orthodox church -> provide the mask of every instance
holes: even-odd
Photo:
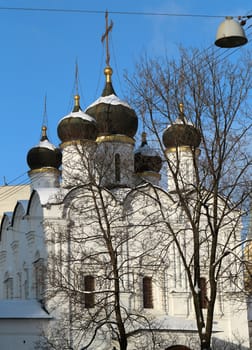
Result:
[[[135,147],[135,137],[138,127],[138,118],[134,110],[116,95],[112,82],[112,69],[108,61],[105,70],[105,86],[101,96],[83,112],[79,95],[74,95],[74,106],[72,112],[59,120],[57,132],[61,143],[59,149],[48,140],[46,127],[42,126],[42,136],[39,144],[30,149],[27,155],[31,193],[29,199],[18,199],[12,211],[6,211],[2,217],[0,235],[0,339],[1,349],[73,349],[77,350],[142,349],[184,350],[200,349],[190,281],[187,268],[194,255],[192,245],[193,235],[177,191],[178,187],[191,194],[195,179],[194,164],[200,153],[201,136],[197,128],[187,121],[182,104],[179,114],[172,125],[168,125],[162,134],[166,157],[171,165],[167,167],[168,189],[163,189],[160,185],[163,158],[148,144],[146,133],[142,133],[142,141],[139,147]],[[245,299],[240,295],[236,286],[230,285],[225,277],[239,270],[239,265],[230,264],[223,267],[223,281],[218,291],[214,316],[213,335],[217,349],[249,349],[248,321]],[[210,258],[206,239],[201,248],[202,274],[194,285],[193,292],[201,294],[200,309],[205,318],[209,303],[207,265]],[[235,221],[235,213],[229,213],[222,235],[223,239],[235,228],[236,233],[228,244],[238,244],[242,224]],[[207,231],[207,220],[203,218],[200,223],[203,236]],[[173,172],[180,167],[175,178]]]

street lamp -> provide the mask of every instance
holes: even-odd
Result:
[[[225,20],[221,23],[218,29],[216,37],[215,45],[222,48],[232,48],[244,45],[249,41],[246,37],[244,30],[242,26],[246,23],[246,20],[241,20],[243,21],[239,22],[235,20],[231,16],[227,16]],[[249,16],[245,18],[248,19],[252,16]]]

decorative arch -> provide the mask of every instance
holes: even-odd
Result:
[[[12,218],[12,213],[4,213],[3,217],[1,221],[0,232],[0,241],[2,241],[4,237],[5,234],[6,236],[6,233],[8,229],[8,228],[11,224]]]
[[[87,198],[89,198],[91,193],[95,194],[98,193],[97,188],[96,186],[93,186],[89,184],[85,185],[82,185],[72,189],[67,194],[63,199],[62,202],[64,204],[63,208],[63,212],[62,215],[63,219],[69,219],[71,210],[71,206],[75,203],[79,202],[79,204],[84,203],[85,206],[87,202]],[[111,199],[116,201],[116,197],[114,196],[112,192],[103,187],[102,192],[104,196],[109,196]]]
[[[11,225],[13,226],[18,225],[18,224],[23,217],[26,213],[26,212],[28,205],[28,200],[18,200],[13,212]]]
[[[4,275],[4,297],[7,299],[12,299],[13,297],[13,279],[9,272],[7,270]]]
[[[43,210],[41,201],[43,201],[42,195],[41,198],[39,194],[36,190],[32,190],[34,191],[31,194],[30,199],[29,199],[27,208],[26,213],[28,215],[31,217],[38,217],[43,218]],[[37,221],[35,220],[31,220],[35,222]]]

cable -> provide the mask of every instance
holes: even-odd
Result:
[[[54,12],[58,11],[69,12],[73,12],[94,13],[104,13],[104,11],[82,10],[77,10],[55,9],[49,9],[21,8],[14,8],[0,7],[0,10],[11,10],[34,11],[47,11]],[[171,16],[194,17],[222,17],[220,16],[201,15],[179,14],[158,13],[136,12],[126,12],[110,11],[110,13],[117,14],[124,14],[131,15],[129,14],[148,15],[158,15]],[[217,59],[222,56],[225,56],[221,59],[220,59],[218,63],[219,63],[239,50],[240,49],[239,47],[230,52],[230,49],[227,49],[221,52],[221,53],[217,58]],[[7,190],[3,193],[0,196],[0,200],[4,200],[4,199],[8,198],[8,195],[14,195],[12,194],[18,191],[18,189],[14,192],[14,188]],[[117,73],[118,75],[118,71],[116,62],[114,46],[112,40],[112,48],[115,61],[115,65]],[[29,184],[30,180],[28,179],[26,182],[15,185],[15,187]],[[9,184],[13,183],[15,181],[25,174],[23,174],[18,177],[10,182]],[[210,47],[203,51],[203,53],[209,50],[212,46],[212,44]],[[120,89],[122,90],[120,79],[119,80]],[[200,51],[198,55],[199,55],[203,54]],[[224,50],[222,49],[218,48],[220,49],[218,50]],[[5,195],[5,197],[2,196]],[[250,32],[249,35],[251,34]]]
[[[100,64],[98,72],[99,72],[97,84],[95,91],[95,94],[93,100],[96,100],[98,92],[99,86],[100,88],[100,84],[103,68],[105,60],[104,62],[104,56],[105,48],[103,44],[102,46],[102,51],[101,53]]]
[[[110,14],[125,15],[130,15],[153,16],[161,16],[178,17],[182,17],[205,18],[224,18],[227,16],[223,15],[216,15],[194,14],[185,14],[177,13],[155,12],[133,11],[109,11]],[[76,9],[54,8],[42,8],[22,7],[0,7],[0,10],[13,11],[23,11],[38,12],[42,12],[75,13],[98,14],[103,14],[107,11],[105,10],[94,10]],[[244,17],[242,16],[232,16],[235,17]]]
[[[12,184],[14,182],[25,175],[27,175],[27,172],[23,173],[9,182],[8,181],[8,185]]]

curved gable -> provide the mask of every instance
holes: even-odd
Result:
[[[63,202],[64,206],[63,207],[63,218],[66,218],[73,202],[85,202],[90,204],[88,205],[94,204],[95,198],[94,200],[95,197],[97,201],[101,200],[99,198],[99,191],[101,191],[102,195],[102,197],[106,198],[110,197],[113,201],[116,201],[115,195],[105,188],[100,188],[102,187],[95,186],[88,184],[89,185],[85,185],[76,187],[68,192],[66,196],[64,197]]]
[[[27,208],[28,204],[28,201],[18,201],[14,209],[11,224],[12,226],[16,226],[17,222],[18,221],[19,221],[23,218],[26,213]]]
[[[127,211],[127,208],[131,208],[134,202],[137,203],[141,203],[141,206],[149,206],[147,207],[156,206],[161,201],[163,206],[163,202],[170,202],[171,204],[171,198],[167,192],[161,188],[159,187],[154,186],[150,184],[146,183],[146,184],[137,187],[131,190],[126,196],[124,200],[124,207]]]
[[[8,213],[4,213],[4,215],[1,221],[0,232],[0,241],[2,241],[4,233],[11,224],[12,218],[12,214],[14,213],[10,212]]]
[[[40,201],[40,197],[37,191],[35,190],[33,190],[30,197],[27,208],[27,215],[32,216],[36,215],[39,213],[40,213],[42,217],[42,206]]]

